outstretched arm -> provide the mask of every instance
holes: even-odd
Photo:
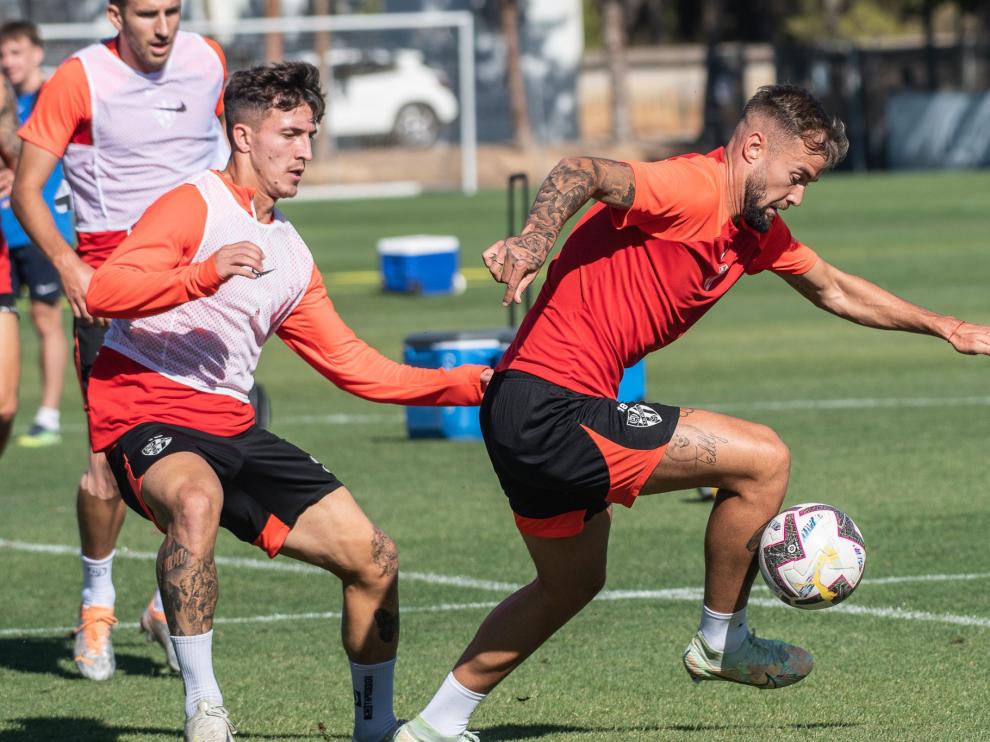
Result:
[[[632,168],[626,163],[591,157],[569,157],[561,160],[553,169],[542,184],[521,234],[495,243],[483,252],[483,259],[495,280],[507,285],[503,300],[505,306],[513,301],[521,303],[523,291],[535,278],[553,247],[562,227],[588,200],[595,199],[613,206],[628,208],[633,204],[635,193],[635,178]]]
[[[802,275],[781,275],[789,284],[817,306],[835,315],[864,326],[890,330],[897,330],[929,335],[945,339],[960,353],[990,355],[990,327],[966,322],[952,316],[939,314],[909,302],[858,276],[846,273],[820,259],[812,269]]]
[[[478,405],[492,373],[490,368],[474,365],[459,366],[448,370],[417,368],[395,362],[383,356],[358,338],[339,316],[327,294],[319,271],[314,267],[309,286],[304,296],[278,329],[277,334],[289,347],[316,370],[343,390],[371,401],[412,405]]]

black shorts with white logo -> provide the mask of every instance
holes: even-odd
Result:
[[[223,437],[187,428],[157,423],[143,423],[125,433],[108,453],[107,457],[125,502],[133,509],[150,520],[155,520],[142,495],[142,480],[149,468],[164,457],[179,452],[191,452],[205,460],[217,475],[223,487],[224,500],[219,524],[242,540],[260,547],[273,557],[277,554],[298,518],[306,509],[343,485],[340,481],[312,456],[266,430],[255,426],[236,436]]]
[[[0,313],[8,313],[17,314],[16,299],[13,293],[0,293]]]
[[[62,292],[60,276],[48,257],[35,244],[28,244],[10,250],[12,292],[15,296],[19,296],[22,286],[27,286],[30,299],[52,305],[57,303]]]
[[[580,394],[526,373],[512,370],[495,374],[486,391],[480,411],[481,428],[492,464],[513,510],[518,528],[525,533],[549,538],[572,536],[581,532],[586,521],[615,502],[630,507],[661,459],[678,423],[680,409],[658,403],[627,403]]]

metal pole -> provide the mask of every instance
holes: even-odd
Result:
[[[460,130],[462,166],[462,192],[468,195],[474,195],[478,189],[477,153],[476,100],[475,56],[474,39],[474,19],[470,14],[458,18],[458,46],[460,75],[459,86],[461,103],[460,116]]]

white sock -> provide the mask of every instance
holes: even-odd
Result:
[[[449,736],[457,736],[463,734],[467,727],[470,716],[487,695],[478,693],[466,688],[455,679],[453,673],[449,673],[440,688],[425,709],[421,712],[420,717],[442,735]]]
[[[153,610],[160,613],[164,613],[163,603],[162,602],[160,590],[156,588],[153,598],[152,603]]]
[[[212,659],[212,641],[213,633],[212,629],[205,634],[193,636],[172,636],[171,638],[179,664],[185,688],[185,712],[187,718],[193,715],[200,700],[207,699],[222,706],[223,698],[214,675]]]
[[[716,651],[727,652],[733,651],[740,646],[748,634],[746,607],[734,613],[720,613],[703,606],[699,629],[710,647]]]
[[[115,604],[115,591],[112,580],[112,563],[115,552],[111,552],[109,556],[100,560],[90,559],[83,555],[81,556],[83,576],[82,603],[83,607],[98,606],[113,608]]]
[[[57,408],[47,407],[40,407],[37,412],[34,419],[34,423],[51,432],[58,432],[60,428],[60,412]]]
[[[393,683],[395,658],[386,662],[372,665],[366,665],[350,662],[355,704],[353,738],[361,742],[368,740],[380,740],[397,724],[393,709]]]

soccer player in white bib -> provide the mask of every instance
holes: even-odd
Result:
[[[279,553],[323,568],[340,578],[343,589],[343,644],[350,660],[355,703],[353,739],[363,742],[391,739],[396,723],[392,708],[392,676],[398,638],[397,552],[392,541],[365,516],[347,489],[315,458],[257,426],[247,396],[263,343],[274,334],[336,386],[370,400],[417,405],[478,405],[492,370],[476,365],[448,370],[412,368],[386,359],[357,338],[336,313],[308,247],[274,204],[295,194],[312,152],[311,141],[325,108],[316,67],[302,63],[283,63],[234,73],[224,96],[231,161],[223,172],[207,170],[161,197],[148,210],[122,245],[94,275],[86,298],[90,314],[114,319],[92,375],[90,420],[94,449],[105,451],[124,498],[131,507],[154,522],[166,536],[158,557],[159,586],[185,684],[186,740],[229,740],[232,729],[212,667],[212,623],[219,590],[213,552],[219,525],[274,557]]]
[[[74,316],[75,361],[85,407],[89,377],[106,329],[106,322],[95,321],[85,308],[85,294],[92,272],[112,253],[151,202],[192,175],[225,162],[228,149],[218,117],[222,114],[222,90],[226,74],[224,54],[216,42],[178,30],[182,0],[109,0],[106,14],[119,33],[114,38],[86,47],[62,64],[42,89],[33,113],[19,133],[24,143],[12,200],[15,214],[32,242],[55,264]],[[108,680],[116,669],[110,630],[117,623],[112,568],[115,547],[126,510],[101,452],[91,452],[76,495],[82,556],[83,588],[73,657],[82,675],[93,680]],[[77,247],[74,251],[61,234],[44,199],[44,186],[61,159],[76,216]],[[157,590],[141,618],[142,629],[165,649],[170,667],[178,670]]]

